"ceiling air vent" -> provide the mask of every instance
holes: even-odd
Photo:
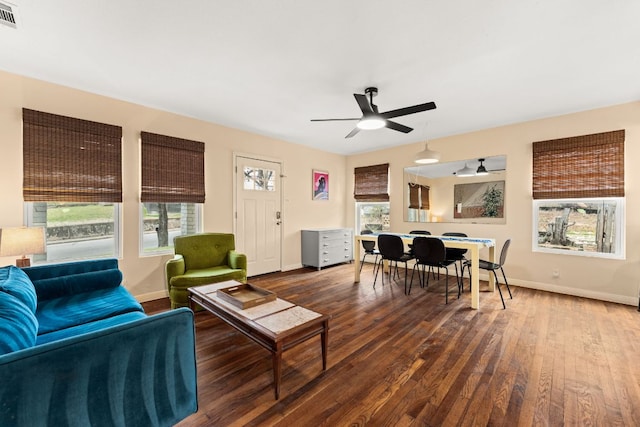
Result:
[[[13,28],[17,28],[16,24],[15,7],[5,3],[0,2],[0,24],[6,25]]]

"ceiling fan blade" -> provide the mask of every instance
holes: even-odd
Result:
[[[412,128],[404,125],[388,120],[386,122],[386,127],[390,129],[391,129],[405,133],[409,133],[414,129]]]
[[[363,113],[363,115],[366,115],[370,113],[374,113],[368,100],[367,99],[366,95],[360,94],[354,94],[354,96],[359,106]]]
[[[314,122],[329,121],[349,121],[360,120],[360,118],[335,118],[331,119],[311,119],[310,121]]]
[[[360,130],[360,128],[356,127],[344,138],[350,138],[356,135]]]
[[[434,102],[429,102],[427,103],[421,104],[389,111],[381,113],[380,116],[386,118],[392,118],[416,113],[429,110],[437,108]]]

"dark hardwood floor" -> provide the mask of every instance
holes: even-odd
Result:
[[[507,309],[503,310],[497,293],[480,293],[481,310],[471,310],[468,286],[460,300],[454,299],[445,306],[443,281],[421,290],[416,280],[410,296],[404,294],[402,280],[373,286],[372,266],[365,265],[360,284],[353,284],[353,263],[318,270],[303,269],[251,278],[249,282],[276,292],[278,296],[320,312],[331,314],[327,371],[322,371],[320,337],[308,341],[284,353],[280,401],[274,400],[271,356],[268,352],[207,312],[196,313],[199,411],[179,424],[183,426],[264,425],[297,426],[421,425],[432,426],[534,426],[596,426],[640,426],[640,313],[634,307],[513,287],[514,300],[506,299]],[[168,299],[143,304],[149,314],[168,309]]]

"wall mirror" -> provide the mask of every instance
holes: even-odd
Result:
[[[506,155],[422,165],[417,165],[404,168],[404,222],[492,223],[506,223],[505,200],[506,172]]]

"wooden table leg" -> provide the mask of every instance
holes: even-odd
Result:
[[[279,399],[281,379],[282,344],[281,342],[276,344],[276,349],[273,353],[273,364],[274,378],[275,396],[276,401]]]
[[[361,241],[359,237],[357,237],[355,241],[354,252],[354,283],[358,283],[360,280],[360,262],[361,264],[360,255],[360,251]]]
[[[323,322],[323,331],[321,334],[322,359],[323,369],[324,370],[326,370],[327,366],[327,362],[328,340],[328,331],[329,327],[328,325],[328,321],[324,321],[326,322]]]

